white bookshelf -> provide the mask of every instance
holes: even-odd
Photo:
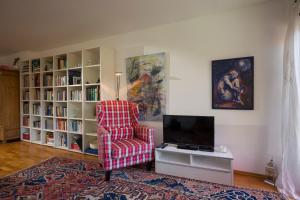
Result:
[[[21,139],[24,141],[80,153],[93,154],[85,152],[89,147],[89,143],[95,143],[97,139],[96,114],[96,103],[101,100],[101,68],[105,67],[101,61],[105,63],[114,63],[108,59],[113,59],[113,51],[109,51],[112,55],[107,56],[107,49],[104,54],[101,47],[96,47],[46,57],[38,58],[22,61],[20,67],[20,97]],[[73,142],[75,140],[83,145],[81,150],[74,149]],[[30,134],[30,139],[23,138],[23,134]],[[51,135],[53,135],[53,140],[49,139]],[[50,111],[52,106],[52,113]]]

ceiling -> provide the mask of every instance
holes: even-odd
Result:
[[[233,9],[245,7],[264,2],[265,0],[0,0],[0,22],[1,26],[0,33],[0,57],[21,51],[33,51],[42,50],[104,37],[168,23],[223,11]]]

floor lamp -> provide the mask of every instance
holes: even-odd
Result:
[[[119,100],[119,96],[120,86],[120,80],[122,73],[123,72],[117,72],[115,73],[116,79],[116,87],[117,91],[116,96],[116,100]]]

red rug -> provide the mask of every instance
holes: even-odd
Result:
[[[96,162],[70,159],[54,157],[40,164],[1,179],[0,180],[0,199],[91,199],[104,200],[155,199],[175,200],[192,199],[238,199],[251,200],[260,199],[264,200],[281,199],[286,199],[278,193],[265,191],[235,187],[176,177],[158,174],[140,169],[133,168],[129,168],[113,171],[111,181],[107,182],[104,181],[104,174],[100,165]]]

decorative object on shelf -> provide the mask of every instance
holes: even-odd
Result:
[[[119,100],[119,96],[120,84],[120,80],[122,73],[123,72],[117,72],[115,73],[116,79],[116,91],[117,89],[116,96],[116,100]],[[100,83],[100,80],[99,81]]]
[[[271,159],[267,164],[265,168],[265,172],[266,180],[265,178],[264,182],[269,184],[275,186],[275,184],[277,176],[277,169],[273,161],[273,159]]]
[[[237,58],[220,60],[216,60],[212,61],[212,109],[225,109],[248,110],[254,110],[254,57],[244,57],[242,58]]]
[[[129,101],[133,101],[139,105],[140,114],[139,119],[146,121],[153,121],[162,120],[162,116],[165,112],[166,109],[165,82],[166,53],[158,53],[154,54],[132,57],[127,59],[126,63],[127,83],[128,90],[127,91],[127,97]]]

